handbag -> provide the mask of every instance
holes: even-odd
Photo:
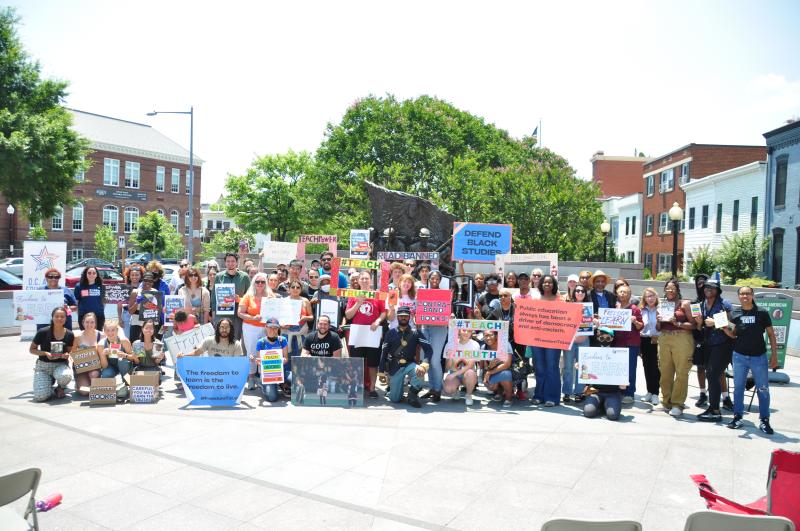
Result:
[[[521,356],[517,352],[513,352],[512,365],[511,363],[512,379],[514,381],[524,381],[530,373],[530,367],[526,359]]]

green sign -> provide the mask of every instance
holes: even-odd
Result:
[[[789,330],[792,319],[793,297],[780,293],[765,293],[761,292],[755,294],[755,301],[759,308],[767,311],[770,315],[778,346],[778,368],[783,368],[785,360]],[[769,345],[768,338],[765,339]]]

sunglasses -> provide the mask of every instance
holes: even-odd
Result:
[[[540,277],[543,275],[539,274],[532,274],[533,277]]]
[[[290,286],[290,289],[301,289],[301,286],[299,285],[294,285]]]
[[[577,289],[576,288],[575,293],[586,293],[586,291],[582,289]]]
[[[61,278],[60,275],[47,275],[46,278],[49,279],[56,279],[56,280]]]
[[[323,258],[322,257],[321,262],[327,262],[333,260],[330,258]]]
[[[180,267],[183,268],[189,267],[189,265],[187,264],[180,264]]]
[[[190,278],[193,277],[199,277],[199,275],[194,273],[192,273],[188,275]]]
[[[501,295],[501,298],[509,298],[512,296],[508,294],[503,294],[505,295]]]
[[[253,282],[256,284],[266,284],[266,281],[262,280],[257,280]]]
[[[578,278],[583,279],[588,279],[591,277],[589,276],[581,276]]]

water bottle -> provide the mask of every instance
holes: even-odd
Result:
[[[40,512],[45,512],[60,504],[62,500],[62,495],[59,493],[55,493],[35,503],[36,510]]]

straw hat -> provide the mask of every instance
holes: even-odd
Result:
[[[601,270],[597,270],[592,276],[590,279],[590,285],[594,285],[594,282],[596,278],[600,277],[604,277],[607,284],[611,282],[611,278]]]

